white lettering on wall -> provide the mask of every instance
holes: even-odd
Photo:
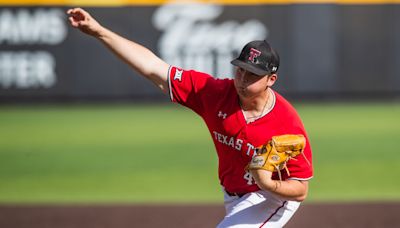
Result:
[[[31,12],[27,9],[20,9],[14,12],[8,9],[0,10],[0,44],[17,45],[29,45],[36,44],[57,45],[64,41],[67,35],[67,29],[65,23],[65,13],[60,9],[52,8],[50,9],[37,9]]]
[[[233,77],[233,68],[229,61],[235,58],[245,44],[251,40],[264,39],[268,36],[268,31],[265,25],[261,22],[257,20],[249,20],[242,23],[232,20],[223,22],[218,24],[213,21],[223,13],[223,6],[219,5],[203,4],[171,4],[164,5],[157,9],[153,17],[153,23],[155,27],[163,32],[158,44],[161,57],[169,64],[188,69],[193,69],[206,72],[221,78],[226,77]]]
[[[30,52],[20,51],[22,52],[0,52],[0,87],[6,89],[12,87],[20,89],[33,88],[48,88],[54,85],[56,80],[55,67],[55,58],[49,53],[44,51]]]
[[[52,8],[44,9],[46,8],[20,8],[13,10],[5,8],[0,10],[0,49],[8,51],[0,51],[0,88],[5,89],[12,89],[49,88],[55,85],[56,81],[56,60],[51,52],[39,50],[43,45],[52,46],[60,45],[66,39],[67,35],[66,16],[62,9]],[[23,44],[25,49],[29,45],[28,50],[24,50],[20,48]]]

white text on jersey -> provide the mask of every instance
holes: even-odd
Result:
[[[215,140],[216,140],[221,143],[225,145],[229,146],[239,151],[242,149],[243,140],[241,139],[235,139],[234,137],[230,137],[219,133],[215,131],[213,131],[214,136]]]

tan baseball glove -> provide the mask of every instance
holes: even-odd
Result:
[[[306,144],[306,140],[304,136],[300,135],[287,134],[285,135],[275,136],[269,141],[265,144],[257,148],[257,153],[252,159],[246,168],[249,170],[262,169],[267,170],[273,172],[278,172],[279,177],[281,181],[281,174],[280,170],[285,169],[289,176],[290,176],[289,170],[288,170],[286,165],[289,160],[292,159],[301,153],[305,157],[303,153]],[[309,163],[307,159],[305,160]]]

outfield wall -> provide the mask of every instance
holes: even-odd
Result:
[[[82,0],[74,3],[83,6],[105,26],[126,37],[135,40],[151,49],[169,63],[178,66],[207,72],[221,78],[233,76],[233,68],[229,63],[238,53],[244,44],[251,40],[267,38],[281,55],[281,67],[279,71],[279,80],[275,88],[286,96],[304,98],[337,98],[342,99],[364,97],[394,98],[400,96],[400,6],[397,1],[330,1],[292,2],[280,0],[270,1],[213,1],[221,4],[169,4],[162,1],[103,1],[95,2]],[[6,1],[0,0],[0,101],[41,100],[101,100],[153,98],[167,100],[151,83],[139,77],[95,40],[73,29],[68,25],[65,10],[70,7],[69,1]]]

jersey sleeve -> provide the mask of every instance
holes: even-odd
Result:
[[[185,70],[175,67],[171,66],[168,73],[168,80],[169,92],[170,98],[172,102],[176,102],[191,109],[200,115],[204,114],[204,108],[207,101],[207,97],[211,97],[212,91],[213,86],[210,85],[216,80],[211,76],[207,74],[191,70]]]

